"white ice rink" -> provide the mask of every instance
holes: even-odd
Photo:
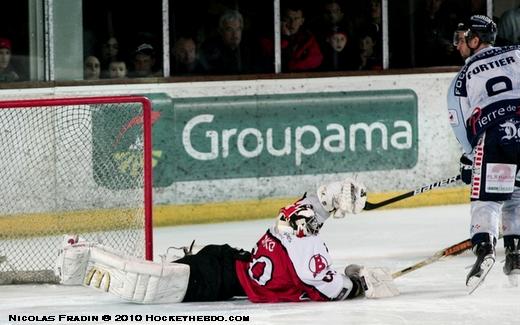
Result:
[[[474,261],[473,255],[467,252],[462,255],[442,260],[396,279],[396,283],[401,292],[401,296],[377,300],[359,299],[343,302],[256,304],[243,300],[209,303],[195,303],[160,305],[137,305],[124,302],[105,293],[82,287],[66,287],[55,285],[0,286],[0,324],[170,324],[166,322],[114,322],[116,315],[125,315],[144,319],[149,315],[160,317],[172,315],[185,316],[193,315],[206,316],[249,316],[249,322],[225,322],[231,324],[318,324],[322,325],[351,324],[363,325],[368,324],[458,324],[520,324],[520,287],[511,287],[502,272],[504,252],[501,240],[497,252],[497,262],[482,286],[471,295],[467,295],[464,283],[468,268]],[[384,266],[396,271],[428,257],[437,251],[467,238],[469,225],[469,205],[450,206],[366,212],[344,219],[328,220],[322,231],[322,235],[330,250],[336,269],[342,270],[346,264],[354,263],[372,266]],[[185,245],[195,238],[199,245],[228,243],[233,246],[251,249],[273,220],[253,221],[160,228],[155,230],[155,255],[163,253],[169,245]],[[9,322],[9,315],[28,316],[61,315],[75,316],[110,315],[112,322]],[[175,323],[190,324],[199,323],[186,321]]]

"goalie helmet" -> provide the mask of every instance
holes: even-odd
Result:
[[[313,235],[317,235],[323,223],[320,223],[312,206],[305,197],[288,206],[281,208],[277,219],[276,226],[279,231],[284,232],[289,232],[294,234],[298,237],[303,237]]]
[[[494,44],[497,34],[497,26],[492,19],[484,15],[474,15],[470,17],[465,36],[467,42],[474,37],[478,37],[481,42],[485,43]]]

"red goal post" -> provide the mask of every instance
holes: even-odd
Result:
[[[63,234],[75,234],[86,240],[100,242],[126,254],[153,260],[152,215],[152,106],[150,100],[142,96],[107,96],[103,97],[83,97],[10,100],[0,101],[0,284],[34,282],[57,282],[52,272],[56,253],[63,242]]]

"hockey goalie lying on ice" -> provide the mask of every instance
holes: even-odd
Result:
[[[162,303],[204,301],[216,301],[243,296],[254,302],[329,301],[351,299],[356,297],[377,298],[397,295],[398,291],[389,272],[381,268],[367,268],[355,265],[348,265],[342,275],[332,268],[332,259],[319,234],[320,228],[329,216],[340,218],[352,213],[359,213],[365,205],[366,195],[364,186],[348,179],[342,182],[337,182],[321,186],[315,195],[305,195],[296,202],[281,209],[275,223],[260,239],[251,253],[224,245],[207,245],[195,254],[188,253],[183,257],[174,261],[150,262],[123,256],[119,253],[95,243],[81,242],[66,246],[61,250],[57,261],[56,272],[63,285],[82,285],[101,289],[129,301],[139,303]]]

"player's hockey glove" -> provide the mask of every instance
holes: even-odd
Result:
[[[472,168],[473,162],[464,154],[463,154],[460,159],[460,170],[461,180],[466,184],[471,184],[472,176]]]

